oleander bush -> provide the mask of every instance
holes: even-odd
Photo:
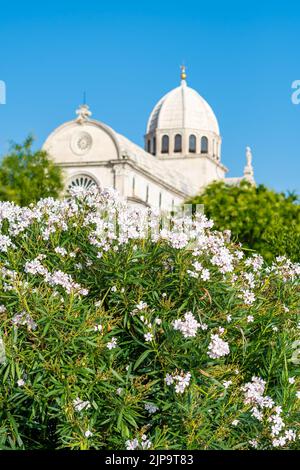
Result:
[[[231,242],[226,234],[214,230],[212,222],[202,215],[160,219],[156,214],[128,207],[113,191],[76,192],[66,200],[45,199],[29,207],[21,208],[10,202],[0,203],[0,449],[286,449],[299,449],[299,420],[300,388],[298,344],[299,340],[299,289],[300,265],[279,256],[270,267],[259,255],[245,257],[241,246]]]

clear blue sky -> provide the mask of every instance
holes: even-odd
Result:
[[[244,154],[246,145],[250,145],[253,151],[256,180],[278,190],[300,190],[300,107],[291,103],[291,83],[300,78],[300,1],[294,1],[194,1],[190,0],[174,1],[83,1],[53,0],[49,1],[22,1],[0,2],[0,80],[5,80],[7,87],[7,105],[0,105],[0,154],[7,152],[9,140],[21,142],[30,131],[35,134],[39,147],[51,131],[63,122],[74,118],[74,111],[82,100],[83,90],[87,91],[87,101],[93,112],[93,117],[107,123],[116,130],[141,145],[149,113],[160,97],[179,83],[179,67],[183,59],[187,66],[188,84],[195,89],[211,104],[218,118],[223,139],[222,161],[230,168],[230,176],[241,175],[245,160]]]

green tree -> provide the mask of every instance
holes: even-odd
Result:
[[[223,182],[217,182],[208,186],[203,193],[188,201],[188,203],[203,204],[205,214],[215,222],[215,227],[220,230],[230,229],[234,239],[240,242],[247,248],[260,252],[268,261],[279,255],[286,255],[294,260],[300,260],[300,208],[298,196],[294,193],[284,194],[269,189],[262,185],[256,186],[251,185],[246,181],[237,186],[228,185]]]
[[[49,197],[57,197],[63,188],[62,175],[61,169],[54,164],[49,157],[46,151],[40,150],[34,151],[32,147],[34,139],[30,136],[26,138],[23,144],[13,144],[8,155],[4,156],[0,166],[0,200],[12,201],[24,206],[37,201],[42,198]]]

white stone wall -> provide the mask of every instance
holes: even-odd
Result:
[[[170,210],[175,206],[180,204],[184,201],[184,197],[179,197],[175,191],[169,190],[163,185],[158,182],[152,175],[146,175],[145,172],[138,168],[133,167],[130,163],[122,164],[115,162],[114,164],[113,171],[116,176],[116,183],[115,188],[125,197],[132,201],[139,202],[146,206],[158,209],[166,210]]]
[[[140,204],[163,210],[170,210],[184,201],[184,196],[179,194],[174,186],[174,190],[165,183],[163,171],[159,179],[139,166],[136,162],[128,157],[124,158],[113,131],[109,128],[96,121],[88,121],[81,124],[74,120],[57,128],[48,138],[43,147],[57,164],[62,167],[64,172],[65,188],[67,189],[72,180],[81,177],[91,178],[101,188],[113,187],[133,204]]]
[[[226,168],[222,165],[218,164],[215,160],[204,155],[193,155],[195,156],[180,158],[174,158],[162,159],[162,161],[166,167],[166,168],[175,169],[180,172],[184,173],[194,187],[196,188],[197,192],[205,186],[213,181],[220,180],[224,179],[226,172]]]
[[[143,202],[145,206],[148,206],[157,209],[166,210],[170,210],[184,201],[184,197],[179,197],[178,194],[167,189],[153,178],[146,175],[140,170],[127,166],[125,179],[126,181],[124,195],[131,200],[138,200]]]

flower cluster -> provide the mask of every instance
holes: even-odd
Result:
[[[251,415],[259,421],[263,421],[266,408],[272,411],[267,420],[270,424],[270,433],[272,440],[272,445],[275,447],[281,447],[285,446],[287,442],[296,440],[296,434],[294,430],[290,429],[283,432],[286,425],[281,415],[282,413],[282,406],[275,406],[274,400],[270,397],[264,395],[266,383],[263,379],[253,376],[251,382],[245,384],[242,388],[245,396],[244,400],[245,404],[249,404],[254,405],[251,410]]]
[[[281,256],[276,258],[275,262],[271,265],[270,271],[273,272],[278,275],[281,276],[284,281],[293,280],[300,276],[300,263],[292,263],[292,261],[288,259],[284,256]]]
[[[36,323],[32,318],[30,314],[25,311],[20,312],[22,313],[15,314],[13,318],[12,319],[12,323],[17,327],[20,325],[24,326],[25,325],[26,325],[28,330],[34,330],[37,328],[37,324]]]
[[[219,335],[217,334],[212,334],[210,343],[208,347],[208,356],[213,359],[217,359],[224,356],[228,355],[230,353],[230,349],[228,343],[221,339]]]
[[[188,275],[192,276],[190,277],[199,278],[200,275],[200,278],[204,281],[206,281],[210,279],[210,272],[206,267],[205,269],[199,261],[196,261],[192,264],[194,268],[194,271],[188,270],[187,271]]]
[[[255,301],[256,300],[255,295],[254,293],[247,289],[242,289],[241,293],[240,298],[242,298],[245,304],[248,305],[252,305]]]
[[[63,258],[64,257],[67,255],[67,250],[65,248],[61,247],[56,247],[55,250],[54,250],[56,254],[60,254]]]
[[[169,386],[173,384],[175,384],[175,392],[178,394],[183,394],[186,388],[189,386],[191,377],[191,373],[190,372],[184,373],[182,370],[180,374],[176,373],[172,375],[173,374],[167,374],[165,378],[165,382],[167,386]]]
[[[262,379],[258,377],[254,376],[253,375],[251,382],[246,383],[242,388],[243,393],[244,392],[245,396],[245,400],[244,400],[246,404],[257,404],[261,406],[263,406],[264,402],[264,397],[263,397],[265,389],[266,382]]]
[[[24,270],[27,273],[34,274],[38,274],[44,277],[44,281],[51,286],[60,286],[69,294],[73,292],[77,293],[84,296],[88,294],[88,290],[84,288],[78,283],[74,282],[71,275],[64,272],[60,270],[57,270],[52,273],[50,273],[46,267],[44,267],[40,261],[41,257],[39,256],[33,260],[25,263]]]
[[[151,448],[152,443],[147,437],[144,433],[139,440],[137,437],[131,440],[127,440],[125,444],[126,446],[126,450],[147,450]]]
[[[173,326],[175,330],[179,330],[183,335],[186,338],[191,337],[195,337],[197,333],[198,328],[200,328],[201,324],[197,321],[192,313],[193,312],[188,312],[184,314],[184,320],[178,319],[173,322]]]

